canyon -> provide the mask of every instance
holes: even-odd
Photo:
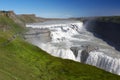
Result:
[[[115,49],[115,48],[111,46],[101,39],[94,36],[93,33],[92,33],[87,30],[86,31],[86,26],[82,23],[84,22],[73,20],[55,20],[51,21],[47,21],[40,23],[35,23],[27,24],[26,26],[29,30],[25,35],[25,39],[29,42],[37,46],[48,53],[53,56],[60,57],[64,59],[68,59],[83,63],[87,64],[92,65],[110,72],[116,74],[120,75],[120,52]]]

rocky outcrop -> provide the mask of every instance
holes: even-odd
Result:
[[[3,16],[11,18],[14,22],[22,26],[26,26],[25,25],[17,16],[14,12],[15,11],[0,11],[0,16]]]
[[[82,47],[84,48],[81,53],[81,62],[84,63],[85,63],[88,57],[89,57],[89,53],[92,51],[98,50],[98,47],[97,47],[90,45],[83,45]]]
[[[80,61],[83,63],[85,63],[88,57],[89,57],[89,53],[92,51],[98,50],[98,47],[90,45],[83,45],[79,47],[72,47],[70,48],[71,50],[74,54],[76,58],[77,58],[79,54],[81,54],[82,55],[78,57],[80,57]],[[79,53],[79,50],[83,50],[82,51]]]
[[[0,11],[0,15],[3,16],[8,16],[8,17],[16,14],[12,11]]]
[[[22,26],[25,26],[27,22],[28,23],[31,23],[42,22],[46,20],[45,18],[38,17],[37,18],[35,14],[24,14],[18,15],[13,12],[15,11],[6,11],[2,10],[4,11],[0,11],[0,16],[3,16],[11,18],[14,22]]]
[[[74,53],[75,57],[79,56],[78,55],[78,51],[81,49],[78,47],[72,47],[70,48],[73,53]]]

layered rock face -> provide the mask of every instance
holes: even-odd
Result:
[[[92,65],[100,68],[113,73],[120,75],[120,53],[114,49],[114,48],[110,46],[105,42],[97,38],[91,33],[87,31],[83,25],[83,23],[78,21],[49,21],[47,22],[42,23],[38,23],[30,24],[26,25],[26,27],[31,27],[29,31],[29,32],[26,33],[25,38],[26,40],[35,45],[39,47],[50,54],[54,56],[63,58],[64,59],[69,59],[80,62]]]

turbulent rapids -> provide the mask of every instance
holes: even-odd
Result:
[[[89,64],[105,70],[116,74],[120,75],[120,56],[119,52],[114,49],[114,47],[109,46],[107,43],[100,39],[95,37],[91,32],[88,32],[82,22],[78,21],[70,21],[65,20],[61,21],[48,21],[41,23],[36,23],[28,24],[25,26],[29,28],[29,30],[25,35],[26,40],[35,45],[39,47],[50,54],[54,56],[63,58],[64,59],[69,59],[83,63]]]

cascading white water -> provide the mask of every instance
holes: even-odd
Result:
[[[107,71],[120,75],[120,56],[119,52],[114,49],[114,48],[110,46],[106,43],[100,39],[97,38],[93,36],[93,34],[87,31],[86,30],[84,27],[82,22],[76,21],[66,21],[60,22],[62,21],[55,22],[57,21],[51,21],[53,22],[48,21],[48,22],[41,23],[27,24],[26,27],[32,27],[28,33],[28,34],[33,33],[31,37],[31,35],[27,35],[26,38],[28,41],[44,50],[45,51],[54,56],[59,57],[66,59],[71,59],[75,61],[81,62],[95,66],[96,66]],[[87,46],[85,45],[90,45],[91,48],[89,48],[93,50],[86,52],[85,53],[85,48],[82,46]],[[95,49],[96,47],[100,49]],[[42,30],[42,33],[38,33],[41,32]]]

